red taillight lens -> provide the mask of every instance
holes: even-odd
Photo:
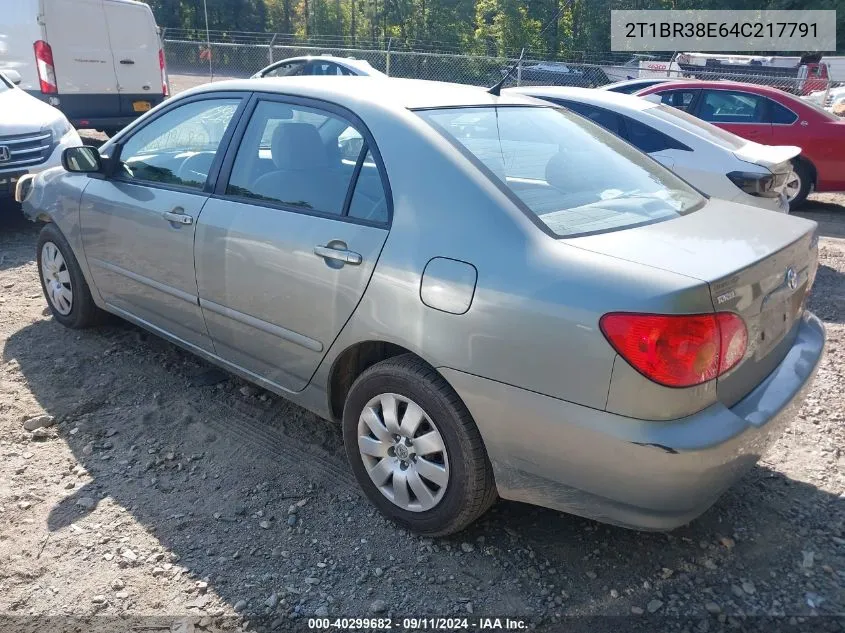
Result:
[[[167,81],[166,68],[166,64],[165,55],[163,49],[159,49],[159,58],[160,70],[162,86],[162,93],[165,97],[169,96],[169,89]]]
[[[39,40],[34,43],[34,49],[35,53],[37,70],[40,82],[40,86],[42,94],[54,94],[58,93],[57,84],[55,73],[52,50],[50,46],[47,42]]]
[[[747,332],[744,322],[737,314],[725,313],[694,315],[661,315],[626,313],[608,313],[600,319],[600,329],[616,351],[637,370],[648,378],[662,385],[673,387],[689,387],[709,381],[729,370],[742,360],[747,349]]]

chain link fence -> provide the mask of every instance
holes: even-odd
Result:
[[[168,36],[184,34],[166,32],[164,42],[168,66],[174,92],[209,81],[248,77],[274,62],[293,57],[328,55],[366,60],[376,69],[390,76],[434,80],[489,87],[500,80],[511,66],[517,64],[508,85],[543,85],[596,87],[622,80],[638,78],[693,78],[711,80],[728,80],[772,86],[797,95],[817,94],[815,100],[821,104],[829,101],[830,90],[838,85],[828,79],[794,69],[770,69],[755,67],[752,73],[739,68],[731,72],[715,71],[703,66],[679,66],[669,55],[663,58],[635,56],[623,61],[619,54],[572,54],[573,60],[552,60],[524,59],[518,63],[516,58],[460,54],[429,45],[427,50],[394,49],[392,41],[353,42],[346,38],[317,38],[297,42],[290,36],[267,34],[221,34],[220,38],[229,40],[208,42],[198,39],[177,39]]]

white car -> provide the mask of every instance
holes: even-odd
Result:
[[[17,71],[6,71],[6,75],[0,72],[0,199],[14,195],[15,184],[20,177],[28,173],[35,173],[60,165],[63,151],[69,147],[82,145],[81,139],[66,117],[58,110],[21,90],[15,84],[21,81]]]
[[[379,76],[386,77],[386,75],[376,69],[366,60],[328,55],[305,56],[286,59],[273,63],[254,74],[252,78],[286,77],[291,76],[336,76],[340,75],[355,76]]]
[[[647,99],[615,92],[578,88],[540,86],[507,89],[558,104],[592,120],[630,143],[676,173],[709,196],[785,213],[789,211],[785,188],[792,172],[791,160],[800,154],[800,148],[795,146],[768,146],[748,141],[679,110]]]

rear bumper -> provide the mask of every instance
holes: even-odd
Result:
[[[775,198],[769,198],[754,196],[743,193],[732,201],[739,203],[744,204],[782,213],[789,213],[790,207],[785,195],[782,194]]]
[[[795,416],[812,384],[825,345],[824,327],[814,315],[804,314],[794,345],[779,366],[756,388],[731,409],[717,403],[693,415],[673,421],[647,421],[606,413],[449,369],[440,370],[466,402],[482,434],[494,470],[499,494],[504,498],[544,506],[622,526],[646,530],[668,530],[687,523],[707,510],[726,489],[750,469]]]

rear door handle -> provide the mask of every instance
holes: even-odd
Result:
[[[341,248],[319,245],[314,247],[314,254],[325,259],[337,261],[352,265],[360,265],[362,261],[362,256],[358,253]]]
[[[122,59],[124,60],[120,60],[120,64],[127,65],[132,65],[135,63],[134,60],[128,59]]]
[[[177,208],[170,212],[163,213],[163,217],[168,221],[184,225],[192,225],[194,220],[192,216],[185,214],[181,208]]]

